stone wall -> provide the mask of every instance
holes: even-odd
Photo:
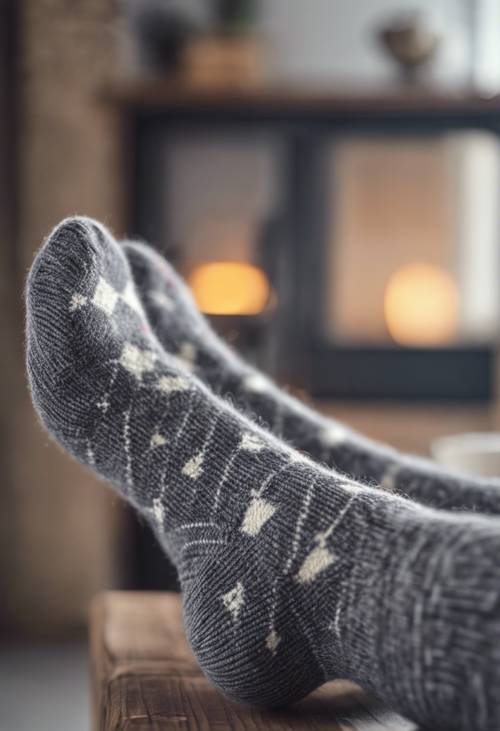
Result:
[[[15,245],[16,271],[10,271],[6,278],[15,282],[11,298],[17,325],[9,332],[2,322],[2,332],[11,340],[6,349],[16,361],[8,387],[4,382],[2,399],[9,423],[3,440],[6,457],[0,527],[4,556],[0,590],[3,608],[2,622],[21,629],[45,633],[61,633],[83,624],[89,600],[95,592],[116,583],[120,565],[120,527],[123,515],[118,501],[85,470],[69,459],[50,440],[36,421],[25,384],[22,350],[22,290],[25,274],[42,239],[61,218],[76,213],[96,216],[119,232],[122,219],[121,150],[118,122],[99,94],[115,71],[118,28],[116,4],[110,0],[23,0],[20,5],[19,41],[20,59],[18,146],[19,216],[15,241],[2,241],[2,266],[6,272],[5,250]]]

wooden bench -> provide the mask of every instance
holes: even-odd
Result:
[[[91,650],[95,731],[222,731],[238,729],[248,731],[416,731],[415,725],[388,711],[352,684],[342,681],[328,684],[288,709],[264,711],[235,704],[224,698],[202,675],[185,639],[182,628],[180,599],[175,593],[151,594],[113,592],[100,595],[94,602],[91,614]]]

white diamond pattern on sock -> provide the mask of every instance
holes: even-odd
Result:
[[[235,622],[237,621],[245,602],[245,594],[243,584],[239,581],[235,587],[222,596],[222,601],[225,607],[228,611]]]
[[[252,536],[258,535],[263,527],[272,517],[278,508],[260,497],[254,497],[251,502],[246,511],[243,522],[241,527],[241,531],[246,534]]]
[[[154,370],[155,364],[157,357],[153,351],[147,350],[143,350],[130,343],[125,342],[119,361],[123,367],[137,378],[141,379],[144,373],[151,372]]]
[[[189,460],[182,469],[182,473],[188,476],[194,480],[199,478],[203,472],[203,452],[200,452]]]
[[[99,279],[97,286],[92,299],[92,303],[97,307],[104,311],[108,316],[112,315],[119,296],[118,292],[101,276]]]

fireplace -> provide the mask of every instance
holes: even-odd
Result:
[[[280,199],[280,153],[265,139],[242,145],[240,139],[180,139],[170,156],[171,176],[178,184],[166,197],[170,251],[193,288],[200,307],[212,320],[216,328],[248,356],[283,382],[305,389],[317,397],[340,398],[487,400],[491,395],[492,349],[498,327],[497,274],[499,270],[495,195],[498,185],[497,138],[485,132],[395,137],[369,135],[320,140],[313,187],[302,194],[310,197],[314,220],[297,246],[291,245],[294,220]]]

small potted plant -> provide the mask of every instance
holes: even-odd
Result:
[[[263,77],[262,48],[261,38],[254,31],[258,15],[258,0],[213,0],[213,33],[193,40],[188,45],[185,56],[187,76],[190,82],[200,86],[241,88],[260,83]]]

